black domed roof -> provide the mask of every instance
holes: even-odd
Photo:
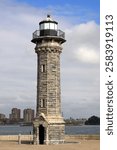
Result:
[[[48,14],[46,19],[40,22],[39,25],[45,23],[53,23],[58,24],[58,22],[54,21],[49,14]]]

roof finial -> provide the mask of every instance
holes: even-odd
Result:
[[[52,20],[50,14],[47,14],[47,21]]]
[[[47,14],[47,18],[51,18],[50,14]]]

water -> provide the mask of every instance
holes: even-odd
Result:
[[[100,126],[96,126],[95,124],[95,126],[89,125],[90,126],[84,125],[82,126],[66,126],[65,129],[65,134],[73,135],[80,134],[100,134]],[[14,135],[23,134],[21,135],[25,134],[29,134],[32,133],[33,129],[33,127],[31,126],[27,126],[11,125],[7,125],[3,126],[0,126],[0,135]]]
[[[25,134],[23,135],[28,134],[30,134],[30,130],[32,133],[32,128],[33,130],[32,126],[26,126],[12,125],[6,125],[4,126],[0,126],[0,135],[12,135]]]
[[[82,126],[66,126],[65,129],[65,133],[70,135],[71,134],[75,135],[78,134],[100,134],[100,126],[96,125],[84,125]]]

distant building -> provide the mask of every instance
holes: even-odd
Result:
[[[6,118],[5,114],[0,114],[0,120],[4,120]]]
[[[6,116],[4,114],[0,114],[0,124],[4,124],[6,119]]]
[[[34,110],[29,108],[28,109],[24,109],[23,114],[23,118],[25,123],[31,123],[34,119]]]
[[[21,111],[20,109],[16,108],[12,108],[11,113],[9,116],[10,121],[15,122],[19,122],[20,121]]]

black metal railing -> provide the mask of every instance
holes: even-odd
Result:
[[[40,30],[36,30],[32,35],[32,39],[36,39],[37,38],[40,36]]]
[[[32,39],[36,39],[42,36],[40,33],[40,30],[36,30],[32,35]],[[59,30],[57,30],[57,35],[55,36],[65,39],[65,33],[63,31]],[[48,36],[52,36],[51,33],[50,35],[46,35]]]

